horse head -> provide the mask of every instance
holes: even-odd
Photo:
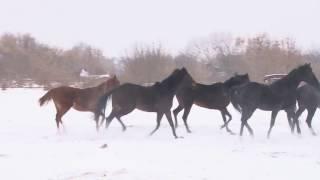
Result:
[[[243,75],[235,73],[235,75],[230,78],[229,79],[225,81],[225,84],[229,87],[231,87],[243,84],[251,81],[250,80],[248,73],[247,75],[247,73],[245,74],[241,74]]]
[[[306,82],[311,85],[320,90],[320,85],[318,80],[314,73],[313,74],[312,68],[310,63],[306,63],[306,64],[300,66],[294,70],[297,75],[296,76],[298,80]]]
[[[166,87],[168,90],[173,92],[176,91],[176,90],[184,78],[188,73],[186,69],[184,68],[180,68],[182,69],[175,68],[172,73],[166,78],[162,81],[161,80],[160,84],[166,85],[162,87]]]
[[[118,79],[116,75],[113,75],[112,77],[108,79],[104,82],[102,83],[103,91],[103,92],[107,92],[108,90],[113,89],[113,88],[118,86],[120,85],[120,81]]]

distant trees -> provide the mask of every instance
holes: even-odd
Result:
[[[4,34],[0,38],[0,80],[5,81],[9,81],[13,80],[17,81],[21,81],[25,79],[32,79],[41,84],[44,84],[51,81],[55,81],[63,83],[66,83],[78,80],[81,69],[84,68],[92,74],[98,74],[111,73],[115,71],[113,60],[105,57],[101,50],[97,49],[85,44],[80,44],[75,46],[69,50],[64,50],[50,47],[46,45],[39,43],[31,36],[27,34],[23,35]]]
[[[307,62],[311,62],[316,74],[320,77],[320,51],[311,51],[303,54],[297,47],[295,41],[289,38],[277,39],[272,39],[266,34],[262,34],[247,38],[239,37],[234,38],[230,34],[220,33],[195,40],[188,44],[185,50],[173,56],[160,45],[142,46],[133,48],[131,52],[119,58],[108,58],[98,49],[84,43],[78,44],[71,48],[66,50],[52,47],[38,42],[35,38],[28,34],[19,35],[7,34],[0,36],[0,80],[7,82],[14,81],[18,82],[27,79],[31,79],[40,84],[46,84],[53,81],[65,84],[79,81],[79,76],[81,69],[85,69],[91,74],[117,74],[120,78],[121,82],[131,82],[140,84],[149,83],[162,80],[170,74],[174,68],[186,67],[195,80],[204,83],[212,83],[216,81],[222,81],[236,73],[249,73],[251,79],[257,81],[262,81],[265,74],[276,73],[286,73],[298,65]],[[8,84],[3,82],[0,87],[5,88]]]
[[[262,81],[264,75],[272,73],[286,73],[298,65],[306,62],[310,62],[311,59],[315,59],[316,55],[310,55],[302,54],[300,50],[296,48],[295,41],[289,38],[286,38],[278,40],[272,40],[267,34],[263,34],[248,38],[233,38],[230,36],[215,34],[201,41],[193,42],[193,44],[189,46],[188,52],[194,55],[200,63],[205,63],[207,68],[207,74],[211,74],[209,81],[225,79],[236,72],[243,73],[248,72],[252,80],[258,81]],[[317,69],[319,65],[320,61],[313,60],[313,66]]]
[[[123,81],[127,81],[136,83],[141,84],[145,83],[149,83],[162,80],[163,78],[167,76],[172,72],[175,67],[174,61],[172,56],[168,53],[160,46],[151,46],[149,47],[135,47],[131,55],[127,54],[126,56],[120,58],[121,64],[121,78]]]

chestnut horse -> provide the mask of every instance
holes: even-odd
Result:
[[[100,97],[115,87],[120,85],[120,83],[116,76],[113,77],[104,82],[97,86],[83,89],[65,86],[54,88],[50,90],[43,96],[39,100],[40,107],[51,100],[53,100],[57,111],[56,116],[56,122],[58,130],[61,123],[63,126],[62,119],[63,115],[72,107],[76,110],[81,111],[85,111],[94,112],[98,101]],[[96,130],[99,131],[99,120],[95,120],[96,122]]]

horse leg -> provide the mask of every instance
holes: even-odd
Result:
[[[166,117],[171,127],[172,131],[173,134],[175,138],[179,138],[178,137],[176,134],[174,126],[171,115],[171,111],[169,110],[166,112],[165,113]]]
[[[228,125],[228,122],[230,122],[230,119],[232,119],[232,117],[228,115],[229,116],[229,120],[228,121],[226,120],[226,116],[228,113],[227,109],[224,109],[220,110],[224,123],[225,124],[221,126],[221,130],[222,129],[224,125],[226,127],[226,131],[230,133],[231,134],[235,134],[229,129]]]
[[[245,124],[245,125],[247,129],[252,137],[254,136],[254,133],[252,129],[248,123],[247,124],[247,120]]]
[[[220,127],[221,129],[227,126],[232,119],[232,116],[231,115],[226,108],[222,111],[224,111],[225,115],[227,115],[229,119],[228,120],[225,124]]]
[[[57,112],[56,115],[56,120],[55,118],[57,126],[59,132],[60,130],[59,124],[60,126],[60,123],[63,127],[63,130],[66,131],[66,130],[62,122],[62,118],[65,113],[71,108],[71,106],[67,106],[63,108],[60,107],[56,105]]]
[[[101,121],[100,118],[100,117],[96,120],[95,119],[96,125],[96,129],[98,133],[99,129],[102,125],[105,119],[105,117],[104,113],[102,113],[99,115],[102,116]],[[100,122],[100,123],[99,125],[99,120]]]
[[[157,112],[157,123],[156,127],[150,134],[150,136],[154,134],[159,128],[160,127],[160,123],[164,113],[160,112]]]
[[[57,111],[55,120],[56,122],[58,133],[60,130],[60,122],[61,116],[59,112],[58,113]]]
[[[296,123],[299,123],[298,117],[299,118],[306,108],[302,106],[300,107],[299,108],[293,117],[294,117],[293,120],[291,127],[291,133],[294,133],[294,130]]]
[[[242,115],[241,117],[241,121],[240,136],[244,135],[243,134],[243,129],[245,125],[248,130],[251,136],[255,135],[254,134],[252,128],[249,126],[247,122],[248,120],[252,115],[254,111],[254,109],[244,108],[243,109]]]
[[[107,129],[115,116],[116,113],[114,109],[112,109],[111,113],[109,115],[106,119],[106,129]]]
[[[192,106],[192,103],[191,105],[187,105],[184,110],[184,113],[182,117],[184,124],[186,128],[186,131],[189,133],[191,133],[191,131],[188,125],[187,120],[189,114]]]
[[[312,119],[316,111],[316,108],[310,108],[312,109],[308,109],[308,113],[307,117],[306,122],[312,134],[312,135],[316,135],[315,131],[313,130],[311,122],[312,122]]]
[[[270,125],[267,136],[267,138],[270,138],[270,134],[273,127],[274,126],[276,117],[279,111],[280,110],[274,110],[273,112],[272,110]]]
[[[293,116],[291,112],[287,111],[286,111],[288,123],[291,130],[292,132],[292,128],[294,121],[295,115],[293,111]],[[291,120],[292,118],[292,122]]]
[[[295,110],[296,110],[295,104],[293,107],[285,110],[286,111],[288,123],[292,131],[292,125],[293,127],[294,120],[296,116]]]
[[[175,120],[175,128],[179,127],[178,126],[177,116],[179,112],[184,108],[179,104],[178,107],[173,110],[173,112]]]
[[[133,111],[135,107],[131,105],[132,106],[124,106],[120,107],[120,106],[116,108],[113,108],[109,116],[106,120],[106,127],[108,127],[113,119],[115,117],[116,117],[118,121],[121,125],[122,126],[122,130],[125,131],[126,129],[126,127],[124,123],[122,122],[121,117]]]
[[[294,123],[297,127],[297,133],[300,134],[301,134],[301,129],[300,128],[299,121],[296,115],[295,114],[293,121],[294,121],[293,124],[293,130],[294,128]]]
[[[120,117],[122,116],[116,116],[116,117],[118,121],[121,125],[122,127],[122,131],[126,131],[126,127],[124,123],[122,121]]]

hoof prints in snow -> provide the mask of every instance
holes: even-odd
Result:
[[[106,175],[109,173],[105,172],[87,172],[77,175],[67,177],[59,178],[57,179],[62,180],[78,180],[95,179],[107,179],[108,176]],[[54,180],[53,178],[52,180]]]

